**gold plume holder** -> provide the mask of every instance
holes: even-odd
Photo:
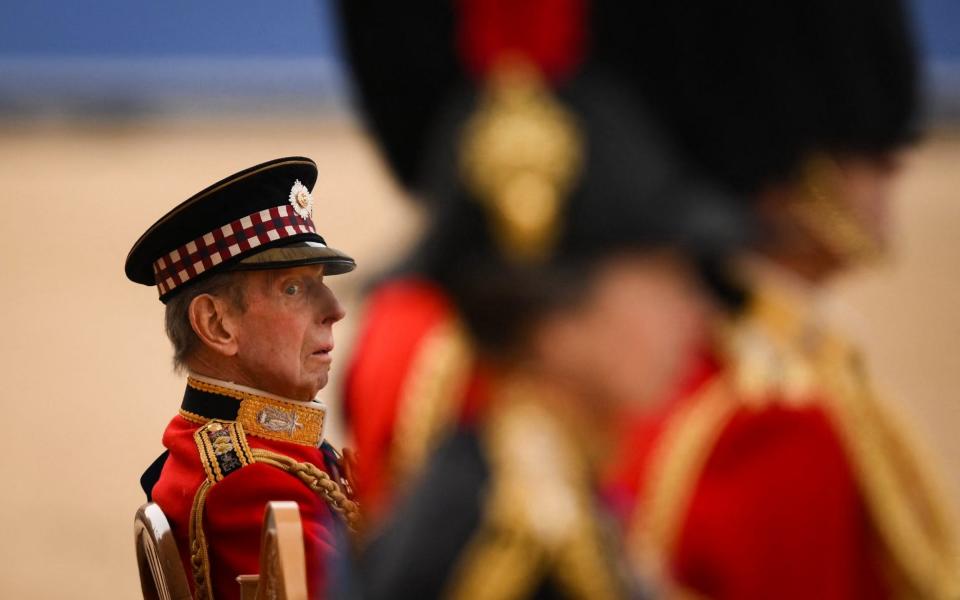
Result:
[[[477,109],[465,125],[460,145],[460,168],[469,190],[487,209],[496,242],[507,257],[515,262],[536,263],[549,257],[562,229],[562,216],[567,196],[580,171],[583,153],[580,133],[572,114],[553,97],[537,70],[524,61],[511,60],[500,63],[488,81],[488,88]]]
[[[865,229],[843,200],[843,185],[841,167],[831,158],[824,155],[813,155],[804,166],[801,180],[807,191],[806,198],[791,205],[792,214],[802,223],[832,252],[845,261],[853,263],[870,262],[883,254],[881,243]]]

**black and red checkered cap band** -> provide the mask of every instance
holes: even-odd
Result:
[[[313,221],[300,217],[288,203],[250,214],[209,232],[162,256],[153,263],[153,269],[159,292],[161,297],[220,264],[260,246],[301,234],[317,233]]]

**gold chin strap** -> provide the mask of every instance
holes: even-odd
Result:
[[[460,150],[460,166],[469,189],[487,208],[497,243],[508,258],[520,262],[539,262],[548,256],[558,237],[565,198],[576,179],[582,164],[582,143],[574,118],[548,91],[536,69],[521,60],[503,61],[491,76],[488,89],[478,108],[464,128]]]
[[[788,208],[793,216],[833,253],[847,263],[864,263],[882,256],[882,248],[878,240],[866,230],[843,200],[842,171],[835,160],[825,155],[816,155],[808,160],[802,171],[801,180],[807,194],[803,200],[792,203]]]

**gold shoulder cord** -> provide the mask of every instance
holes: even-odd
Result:
[[[629,549],[636,560],[652,560],[660,562],[671,556],[697,482],[717,440],[738,407],[738,403],[725,379],[718,377],[706,384],[702,391],[670,419],[654,451],[642,501],[638,502],[632,523]]]
[[[469,344],[460,325],[452,320],[437,325],[425,338],[411,364],[410,371],[400,393],[395,431],[389,458],[395,480],[399,482],[406,481],[415,475],[426,459],[429,452],[456,418],[457,412],[462,403],[473,362]]]
[[[960,598],[960,569],[952,522],[935,479],[924,465],[929,463],[918,456],[917,447],[902,424],[874,394],[863,372],[858,356],[843,342],[833,338],[819,357],[819,366],[825,383],[830,411],[851,458],[873,519],[889,553],[900,573],[894,584],[901,587],[902,597],[939,599]]]
[[[189,526],[189,538],[191,557],[191,568],[194,581],[194,600],[213,600],[212,591],[210,587],[210,566],[207,543],[203,526],[203,517],[206,498],[212,484],[206,479],[201,485],[195,495],[191,511]]]
[[[325,472],[313,464],[304,462],[298,462],[291,458],[277,453],[261,449],[253,449],[252,452],[256,462],[271,465],[295,476],[303,482],[329,505],[332,510],[343,518],[351,530],[355,531],[360,521],[359,507],[357,503],[349,499],[336,482]]]
[[[477,600],[525,597],[548,574],[574,598],[604,599],[621,597],[616,574],[612,572],[594,515],[589,477],[585,464],[552,416],[543,408],[520,399],[507,397],[490,418],[484,433],[484,447],[491,464],[491,492],[486,501],[481,525],[468,544],[450,579],[445,597],[464,600]]]
[[[347,497],[336,482],[326,473],[311,463],[302,463],[284,455],[261,449],[252,449],[247,445],[245,433],[240,422],[212,420],[197,430],[194,436],[207,478],[196,491],[192,505],[189,526],[189,538],[191,557],[191,567],[194,583],[194,596],[196,600],[214,600],[210,582],[210,566],[208,545],[203,525],[203,519],[206,500],[211,487],[235,470],[254,463],[263,463],[280,469],[298,478],[325,501],[335,513],[341,516],[352,531],[356,530],[360,517],[358,505]]]

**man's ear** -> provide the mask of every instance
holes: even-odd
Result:
[[[192,300],[188,310],[189,318],[192,328],[202,343],[216,353],[226,356],[233,356],[237,354],[238,346],[235,323],[231,313],[229,303],[224,299],[208,294],[201,294]]]

